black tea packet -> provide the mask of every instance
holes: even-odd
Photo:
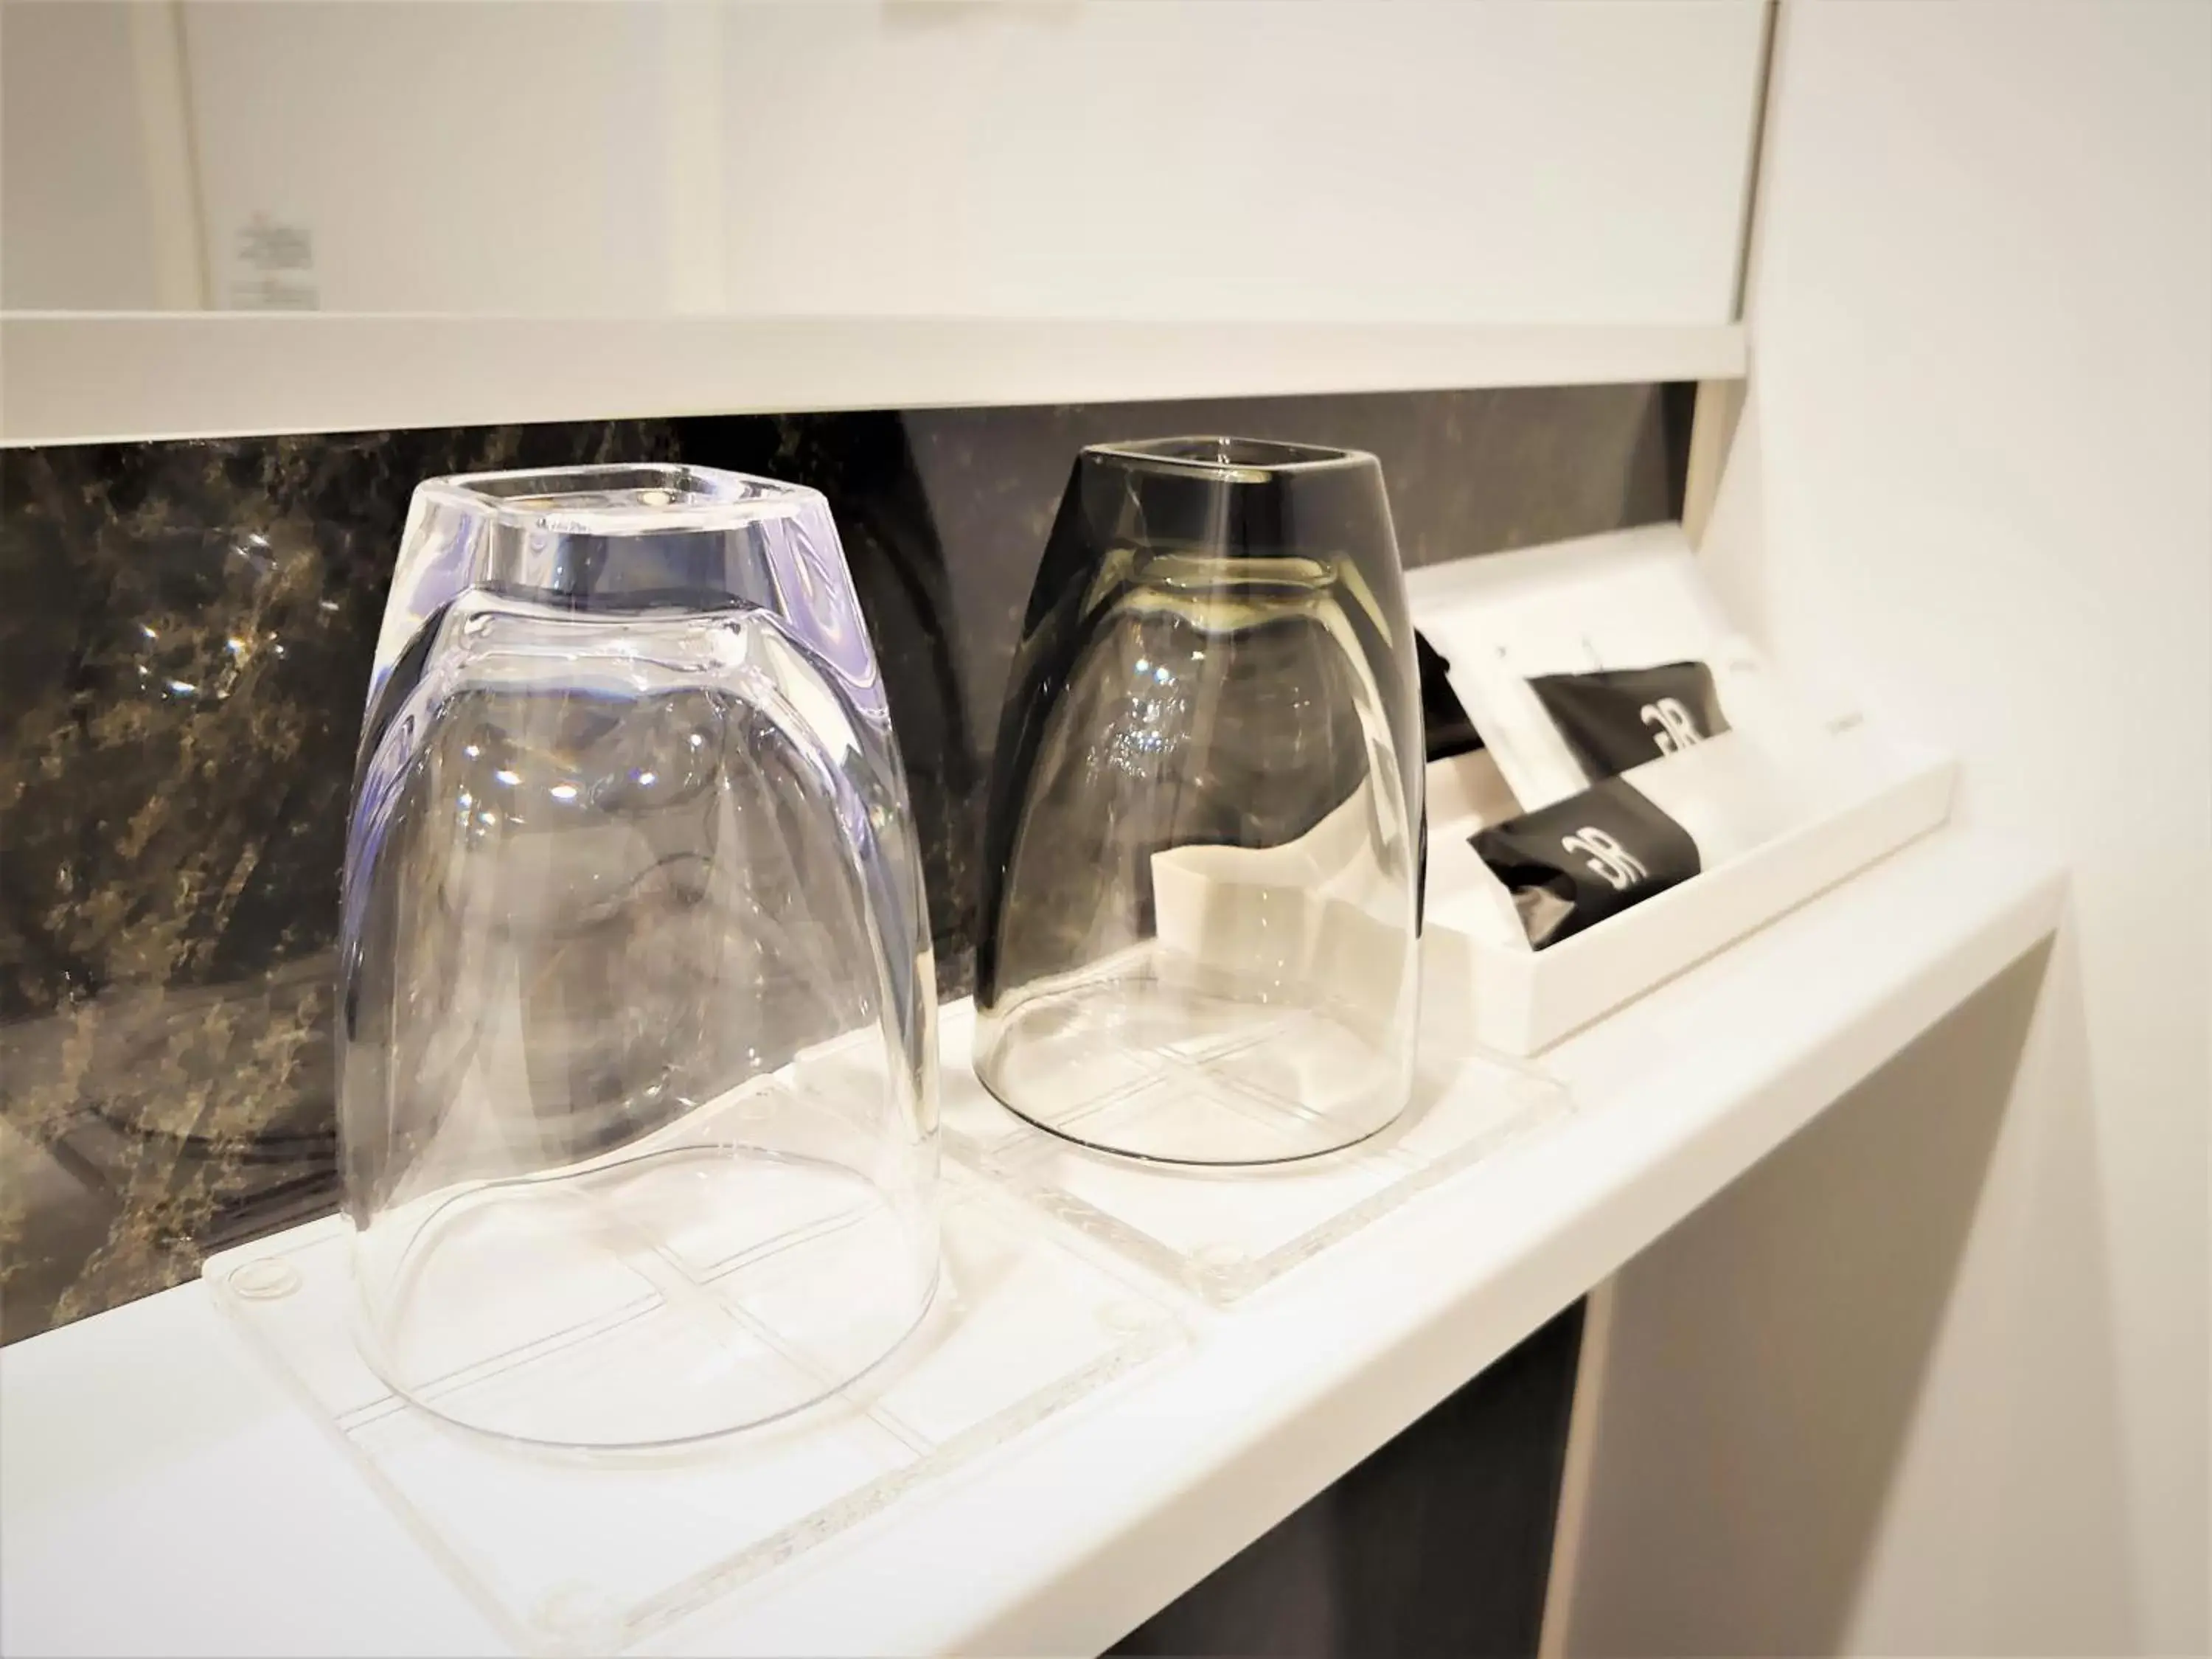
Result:
[[[1702,661],[1684,661],[1642,668],[1544,675],[1528,681],[1585,775],[1593,782],[1611,777],[1729,730],[1710,667]]]
[[[1702,866],[1698,846],[1687,830],[1624,779],[1613,777],[1568,799],[1474,833],[1468,842],[1507,888],[1533,948],[1541,949],[1697,875]]]
[[[1485,744],[1449,679],[1450,664],[1417,629],[1415,635],[1425,736],[1425,759],[1431,763],[1480,750]]]

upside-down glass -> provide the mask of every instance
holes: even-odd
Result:
[[[976,1071],[998,1099],[1040,1127],[1103,1150],[1182,1164],[1256,1164],[1311,1156],[1359,1140],[1388,1125],[1407,1103],[1413,1066],[1423,753],[1414,639],[1379,465],[1370,454],[1298,445],[1208,436],[1092,447],[1079,456],[1035,583],[1003,712],[986,832],[977,971]]]
[[[677,1443],[782,1415],[819,1398],[884,1357],[924,1313],[937,1275],[934,976],[906,789],[876,662],[825,501],[815,490],[701,468],[623,465],[434,479],[416,491],[374,663],[345,862],[338,1032],[340,1131],[365,1356],[395,1391],[448,1419],[524,1441],[590,1447]]]

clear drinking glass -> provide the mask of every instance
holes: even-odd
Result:
[[[1316,1155],[1360,1139],[1389,1124],[1407,1102],[1413,1064],[1423,749],[1413,635],[1379,465],[1360,452],[1205,436],[1093,447],[1079,456],[1033,589],[1003,713],[987,823],[977,968],[976,1072],[997,1098],[1041,1127],[1105,1150],[1183,1164],[1254,1164]]]
[[[816,1400],[882,1358],[921,1317],[937,1278],[934,975],[906,789],[875,659],[824,499],[812,489],[701,468],[623,465],[439,478],[416,489],[374,663],[346,855],[338,1033],[340,1133],[366,1357],[396,1391],[453,1422],[526,1441],[577,1447],[679,1443],[784,1414]]]

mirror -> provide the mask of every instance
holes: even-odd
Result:
[[[1075,0],[556,3],[245,0],[10,0],[0,12],[0,300],[9,311],[301,311],[597,317],[681,314],[1562,323],[1727,320],[1758,64],[1759,0],[1563,8],[1516,3],[1081,3]]]

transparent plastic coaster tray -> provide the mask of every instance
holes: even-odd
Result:
[[[392,1395],[368,1370],[352,1343],[349,1229],[338,1217],[211,1257],[203,1272],[216,1300],[346,1445],[406,1522],[526,1650],[615,1651],[719,1598],[1179,1345],[1187,1333],[1166,1302],[1025,1209],[950,1169],[945,1186],[943,1279],[924,1322],[882,1367],[817,1405],[784,1419],[678,1450],[613,1454],[538,1450],[452,1427]]]
[[[1425,949],[1422,1024],[1413,1097],[1404,1115],[1380,1134],[1340,1152],[1275,1164],[1211,1168],[1151,1163],[1088,1149],[1031,1126],[998,1103],[976,1079],[969,1059],[973,1011],[945,1010],[941,1121],[946,1146],[959,1159],[1117,1251],[1218,1306],[1233,1303],[1452,1175],[1570,1111],[1570,1093],[1537,1065],[1475,1048],[1467,1039],[1464,968],[1457,951]],[[1190,1105],[1157,1090],[1116,1109],[1173,1111]]]

